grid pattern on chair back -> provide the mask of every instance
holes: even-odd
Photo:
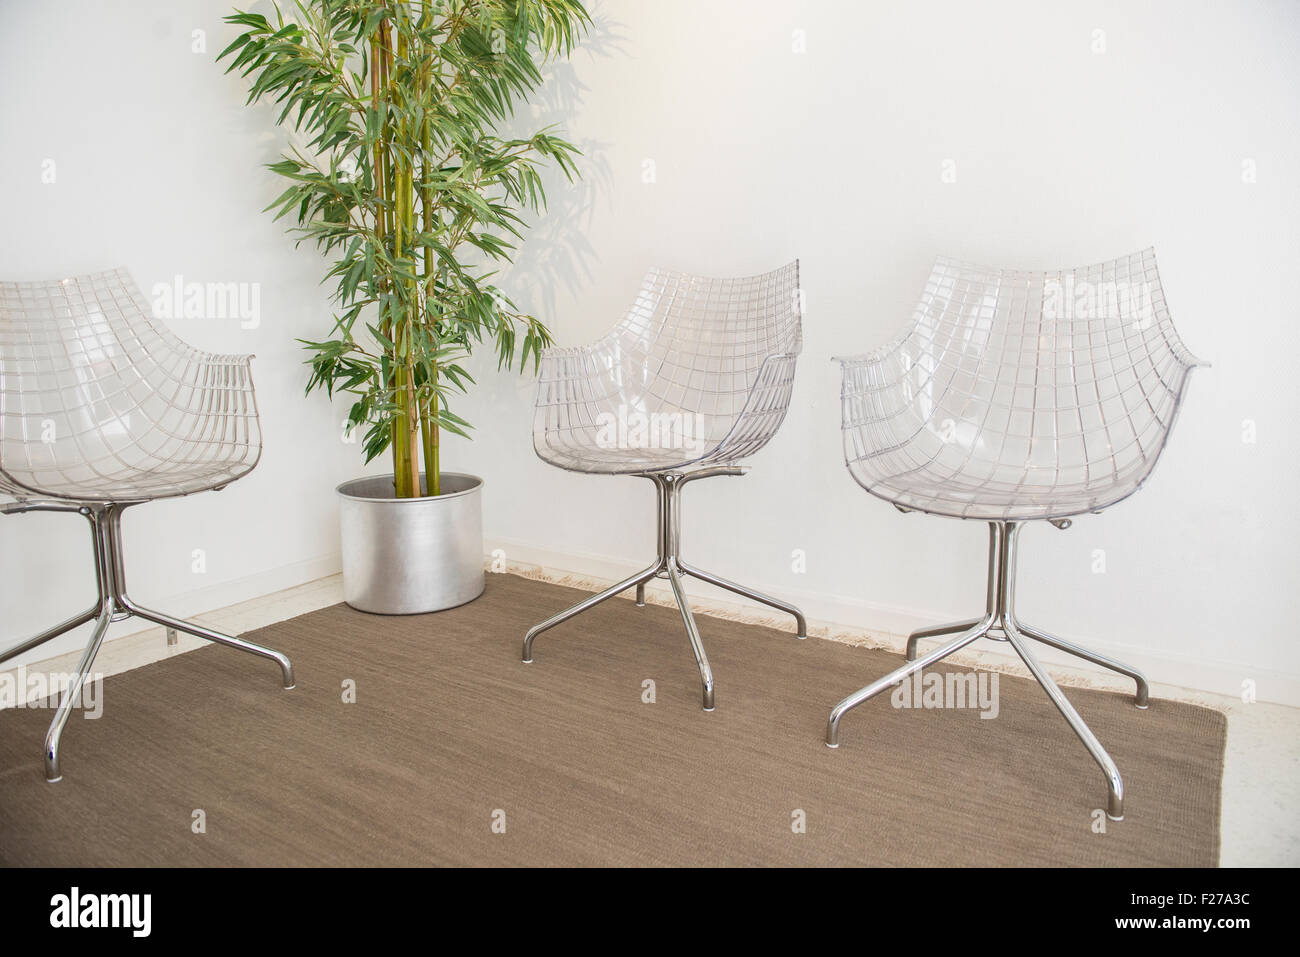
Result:
[[[1182,344],[1172,324],[1151,249],[1083,268],[1043,273],[984,268],[942,259],[936,263],[910,326],[900,338],[863,361],[844,361],[843,414],[846,461],[860,483],[885,497],[906,503],[909,484],[918,480],[931,486],[917,497],[917,507],[968,517],[1043,517],[1101,507],[1133,491],[1149,473],[1163,447],[1195,359]]]
[[[802,345],[798,289],[798,262],[766,274],[743,278],[705,278],[655,269],[650,270],[629,313],[613,334],[626,367],[644,370],[646,377],[635,390],[651,397],[662,407],[713,417],[724,434],[746,403],[765,359],[774,354],[798,354]]]
[[[604,337],[585,347],[546,350],[541,363],[534,424],[534,446],[547,462],[581,472],[628,473],[736,460],[758,451],[770,440],[783,420],[791,397],[795,363],[802,344],[798,261],[754,277],[714,279],[651,268],[625,318]],[[680,425],[691,440],[680,447],[666,447],[652,428],[649,442],[627,447],[612,446],[602,435],[607,422],[639,417],[674,423],[661,431],[675,435]]]
[[[0,283],[0,491],[23,498],[46,496],[118,501],[181,494],[216,487],[252,469],[260,452],[260,433],[247,356],[213,356],[193,349],[151,320],[145,300],[125,270],[119,269],[61,280]]]

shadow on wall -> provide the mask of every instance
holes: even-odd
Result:
[[[545,213],[526,231],[513,264],[506,271],[506,286],[515,301],[531,303],[533,313],[553,328],[557,315],[557,295],[561,288],[573,296],[591,276],[591,267],[597,255],[586,238],[598,203],[612,194],[613,176],[607,157],[608,143],[588,138],[575,142],[583,154],[577,162],[583,178],[570,183],[559,169],[549,165],[542,173],[549,205]],[[531,129],[555,125],[563,137],[582,107],[587,90],[570,59],[551,62],[544,71],[545,79],[527,122]],[[606,15],[602,4],[591,8],[592,26],[575,53],[596,57],[610,57],[624,54],[626,38],[621,25]]]
[[[585,137],[574,141],[583,154],[576,160],[583,178],[571,182],[552,164],[539,168],[548,201],[546,210],[523,233],[512,263],[503,268],[497,282],[521,309],[538,317],[555,333],[559,319],[559,292],[575,298],[590,279],[597,254],[587,238],[597,206],[612,196],[614,180],[606,142]],[[590,89],[582,83],[571,59],[549,63],[543,70],[545,80],[525,115],[519,115],[510,132],[523,136],[552,125],[566,139]],[[480,384],[473,394],[462,398],[473,422],[481,407],[493,409],[492,416],[530,418],[537,386],[531,367],[511,375],[495,375],[496,357],[487,350],[477,350],[468,367]],[[602,4],[588,5],[593,24],[574,56],[611,57],[624,55],[626,40],[623,26],[606,15]],[[447,435],[448,447],[469,454],[472,443]]]

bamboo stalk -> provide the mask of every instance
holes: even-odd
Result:
[[[403,404],[406,421],[407,462],[413,498],[423,494],[419,478],[420,444],[421,431],[414,359],[413,339],[420,312],[418,292],[414,285],[401,279],[406,295],[403,313],[403,324],[406,330],[407,348],[405,358],[405,388]],[[396,187],[397,225],[395,236],[395,260],[400,263],[406,256],[408,242],[414,238],[414,205],[412,167],[409,159],[399,152],[395,158],[398,169]],[[408,46],[406,33],[397,29],[397,57],[407,60]],[[411,133],[404,118],[398,124],[397,141],[403,148],[408,144]]]
[[[390,438],[394,470],[394,490],[398,499],[420,496],[418,446],[415,442],[417,431],[412,422],[413,377],[410,362],[411,348],[408,309],[402,305],[401,291],[396,284],[389,289],[389,313],[386,326],[390,341],[394,342],[392,396],[398,411],[392,416]],[[389,207],[384,221],[392,227],[394,261],[398,262],[403,254],[402,163],[392,148],[395,142],[400,144],[402,131],[400,127],[395,131],[385,108],[382,126],[380,162],[383,172],[383,183],[380,195]],[[379,82],[384,104],[396,101],[393,75],[394,53],[387,21],[379,23]]]
[[[438,411],[438,365],[434,360],[430,376],[430,395],[422,410],[423,441],[429,495],[441,495],[440,466],[440,432],[436,416]],[[433,171],[431,167],[431,120],[426,112],[420,133],[421,149],[421,171],[425,185],[420,195],[424,230],[428,235],[433,233],[433,194],[429,184]],[[427,297],[434,270],[433,249],[426,245],[424,252],[422,293]],[[421,91],[423,100],[427,101],[432,77],[422,71]],[[427,306],[424,315],[432,333],[436,333],[437,316],[431,318]],[[422,0],[422,9],[425,16],[429,16],[429,0]]]
[[[369,71],[371,104],[379,118],[378,137],[373,146],[372,173],[372,186],[376,200],[375,218],[377,235],[382,243],[388,232],[388,218],[385,207],[387,188],[385,135],[388,121],[385,106],[385,29],[382,24],[371,38]],[[389,423],[390,453],[392,458],[395,496],[403,497],[403,479],[402,446],[399,440],[397,419],[393,418]],[[394,342],[394,332],[390,314],[381,314],[381,329],[386,338]],[[395,391],[397,386],[397,370],[393,365],[388,371],[385,387]],[[375,293],[383,304],[387,284],[380,280],[376,285]]]
[[[399,412],[393,416],[391,424],[391,441],[394,464],[394,473],[395,495],[399,498],[407,498],[414,497],[410,475],[408,428],[408,418],[400,409],[403,402],[398,398],[407,395],[406,373],[405,366],[397,365],[394,374],[394,398],[399,404]]]

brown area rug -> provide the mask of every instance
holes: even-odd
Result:
[[[1216,865],[1226,719],[1206,708],[1158,700],[1140,712],[1127,696],[1072,688],[1066,692],[1116,760],[1127,782],[1126,819],[1094,834],[1094,813],[1106,798],[1102,775],[1037,684],[1001,675],[999,717],[985,721],[976,710],[896,710],[886,694],[845,717],[837,752],[821,743],[827,711],[839,698],[898,665],[895,655],[713,618],[699,618],[717,681],[717,711],[702,713],[696,668],[676,609],[613,600],[539,637],[531,666],[519,662],[520,639],[528,627],[583,596],[581,592],[514,576],[490,574],[486,594],[468,606],[429,616],[384,619],[335,606],[254,632],[253,638],[292,655],[299,687],[283,692],[273,663],[214,646],[105,679],[103,717],[92,722],[74,714],[63,741],[63,782],[46,784],[39,755],[50,710],[0,711],[0,863],[28,865]],[[641,703],[645,678],[656,682],[657,702]],[[191,830],[195,809],[205,812],[206,834]],[[343,703],[343,682],[355,681],[356,703]],[[791,828],[801,810],[806,833]]]

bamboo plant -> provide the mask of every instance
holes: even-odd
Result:
[[[468,424],[449,409],[449,398],[474,383],[463,363],[477,344],[491,343],[500,368],[537,363],[552,337],[541,322],[520,312],[493,282],[493,267],[509,260],[526,224],[521,214],[545,208],[541,165],[553,161],[572,181],[578,150],[547,128],[521,138],[501,134],[519,104],[540,86],[546,61],[569,54],[591,21],[580,0],[295,0],[293,8],[274,7],[273,18],[239,11],[225,19],[246,29],[217,57],[252,82],[247,102],[272,101],[280,108],[276,125],[289,126],[304,145],[292,145],[270,168],[290,183],[266,209],[293,220],[298,244],[311,240],[327,258],[336,308],[330,338],[301,342],[310,352],[308,389],[351,395],[348,429],[365,427],[363,447],[367,462],[390,450],[397,498],[440,494],[440,437],[444,431],[467,437]],[[420,487],[421,457],[428,484]]]

